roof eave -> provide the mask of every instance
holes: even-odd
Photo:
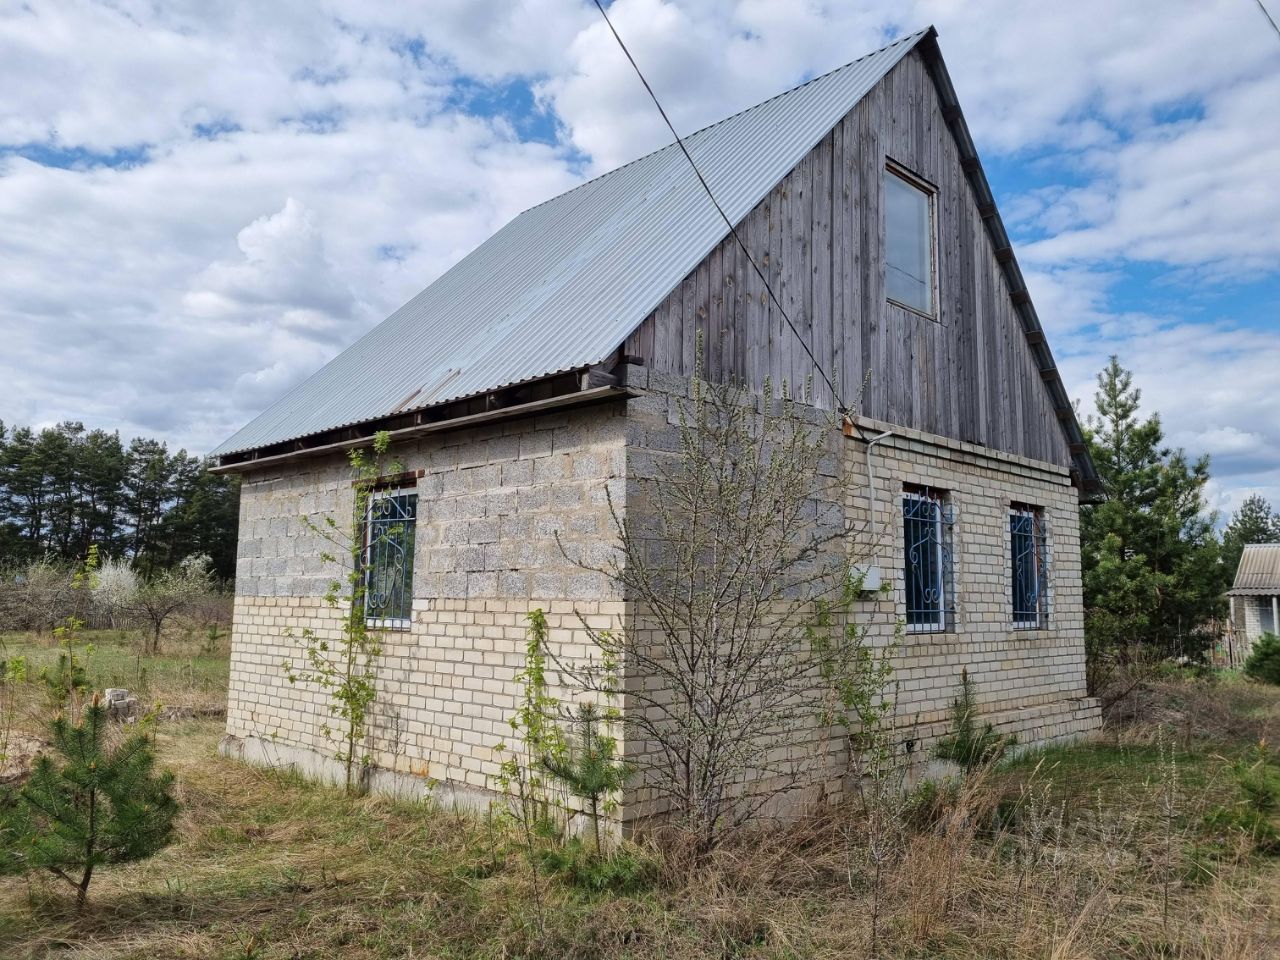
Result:
[[[957,144],[963,169],[977,201],[980,214],[1009,289],[1028,344],[1036,359],[1042,381],[1048,391],[1060,426],[1064,433],[1074,467],[1073,472],[1082,502],[1095,503],[1105,499],[1105,491],[1088,450],[1087,443],[1051,352],[998,209],[937,42],[937,31],[931,27],[916,45],[933,80],[942,104],[944,118]]]

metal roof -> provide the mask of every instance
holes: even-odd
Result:
[[[1280,595],[1280,543],[1268,543],[1264,544],[1249,544],[1244,547],[1233,586],[1229,593],[1233,595],[1261,595],[1265,596]]]
[[[606,358],[729,231],[676,145],[672,144],[521,213],[416,296],[213,451],[215,457],[232,454],[454,400],[597,363]],[[686,144],[728,217],[736,224],[932,29],[926,29],[684,138]]]

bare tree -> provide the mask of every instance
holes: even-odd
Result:
[[[46,560],[37,560],[0,571],[0,620],[6,627],[29,630],[41,633],[55,626],[73,611],[76,599],[72,586],[72,571],[69,567]]]
[[[160,651],[162,630],[165,624],[191,607],[212,590],[212,582],[208,567],[208,558],[203,556],[188,557],[176,567],[161,572],[142,584],[135,590],[127,608],[130,614],[146,622],[151,629],[151,634],[145,645],[145,653],[156,656]]]
[[[809,742],[824,736],[826,704],[819,690],[837,679],[829,671],[866,665],[866,658],[849,655],[848,645],[861,643],[863,633],[846,629],[843,616],[831,616],[832,605],[851,595],[838,456],[839,419],[820,415],[790,398],[754,397],[739,387],[694,381],[690,398],[680,400],[675,452],[655,455],[654,464],[629,492],[625,508],[609,499],[619,543],[614,557],[602,567],[579,564],[609,577],[636,606],[633,621],[621,632],[585,627],[599,650],[599,665],[558,665],[587,688],[622,695],[627,751],[660,808],[693,833],[704,852],[787,792],[806,784],[805,764],[820,762]],[[622,664],[622,691],[608,690],[609,666]]]

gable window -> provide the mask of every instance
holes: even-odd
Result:
[[[372,627],[387,628],[405,628],[409,626],[412,612],[414,554],[416,527],[417,494],[411,489],[374,490],[369,496],[365,527],[365,547],[363,559],[363,599],[367,624]]]
[[[1041,508],[1020,504],[1012,504],[1009,513],[1010,533],[1011,592],[1013,622],[1015,627],[1027,629],[1043,626],[1047,619],[1047,560],[1044,516]]]
[[[887,298],[893,302],[930,317],[934,317],[934,192],[921,182],[892,165],[885,169],[884,188],[885,226],[885,281]]]
[[[926,487],[906,487],[903,494],[904,568],[907,630],[914,632],[938,632],[947,630],[953,589],[950,534],[952,519],[951,511],[942,492]]]

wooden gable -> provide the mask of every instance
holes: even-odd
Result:
[[[853,405],[861,389],[859,412],[869,417],[1064,466],[1082,465],[1091,473],[1076,424],[1006,241],[997,249],[989,221],[995,214],[989,195],[981,205],[974,186],[976,156],[961,147],[954,129],[959,107],[944,105],[939,83],[950,93],[935,45],[913,49],[736,227],[817,363],[835,378],[843,402]],[[717,379],[733,378],[758,391],[765,381],[812,382],[817,404],[833,407],[833,395],[732,237],[727,237],[629,336],[623,349],[657,370],[689,377],[693,372],[696,336],[702,334],[704,375]],[[936,188],[938,319],[931,319],[888,302],[884,290],[882,202],[885,162],[893,160]]]

